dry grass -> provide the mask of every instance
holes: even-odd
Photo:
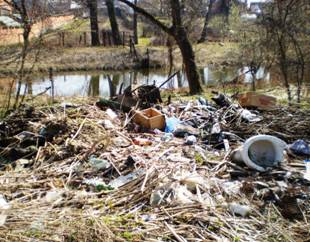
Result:
[[[133,57],[129,52],[129,48],[117,47],[103,48],[105,47],[85,47],[75,48],[43,47],[40,52],[39,59],[35,64],[34,71],[37,72],[47,72],[49,68],[53,68],[56,71],[75,71],[98,70],[122,70],[135,68],[139,68],[139,63],[135,62]],[[228,63],[234,63],[234,56],[233,54],[237,47],[231,43],[226,43],[223,47],[216,43],[211,43],[209,44],[202,44],[195,46],[197,62],[198,66],[206,66],[207,64],[214,63],[220,64],[224,61]],[[150,66],[153,67],[167,66],[168,62],[167,58],[168,52],[165,47],[154,47],[139,45],[137,48],[140,57],[145,58],[147,47],[150,51]],[[13,74],[16,70],[14,63],[7,66],[4,63],[18,53],[18,47],[12,48],[4,48],[0,50],[2,54],[0,61],[0,74],[4,75]],[[180,51],[175,47],[174,56],[175,67],[180,68],[182,64],[182,61]],[[31,67],[34,62],[34,56],[30,54],[26,65],[26,69]]]
[[[297,182],[303,171],[301,160],[294,158],[287,159],[283,166],[268,173],[259,174],[244,167],[238,167],[230,162],[226,153],[192,146],[183,146],[183,139],[174,138],[170,143],[161,141],[161,134],[157,135],[144,133],[129,133],[124,129],[120,121],[114,121],[115,130],[107,130],[97,123],[108,118],[107,114],[83,99],[75,103],[84,103],[72,108],[64,108],[59,105],[37,107],[31,118],[26,118],[21,112],[8,118],[9,126],[22,127],[26,130],[37,133],[41,126],[49,122],[66,125],[65,131],[57,135],[34,155],[26,167],[16,166],[7,166],[5,170],[0,171],[0,194],[4,195],[11,205],[5,226],[0,228],[0,241],[307,241],[310,235],[309,214],[309,204],[306,199],[301,205],[303,217],[296,221],[287,219],[282,216],[283,208],[259,195],[261,183],[267,183],[270,190],[280,195],[294,194],[305,187],[303,182]],[[158,189],[179,187],[188,183],[191,177],[196,179],[196,185],[190,202],[185,202],[171,193],[160,206],[154,208],[150,204],[151,194]],[[123,175],[143,169],[142,174],[127,184],[115,190],[103,190],[86,184],[85,179],[100,178],[106,183],[119,176],[118,172]],[[232,215],[226,206],[233,201],[252,207],[251,215],[245,218]],[[109,160],[118,169],[112,168],[102,171],[96,171],[89,165],[88,158],[92,155]],[[243,171],[247,175],[243,178],[236,179],[243,188],[234,192],[228,188],[228,182],[233,181],[231,173]],[[292,179],[285,181],[290,188],[283,194],[277,192],[280,187],[276,179],[283,179],[288,170],[292,175]],[[133,139],[141,136],[151,140],[153,144],[147,147],[130,144]],[[262,127],[266,130],[276,130],[267,114],[266,121]],[[309,114],[296,115],[298,123],[309,120]],[[282,134],[299,127],[293,127],[286,121],[287,126],[282,126]],[[52,191],[58,194],[55,199],[48,199],[47,194]],[[132,156],[136,164],[126,164],[127,156]],[[247,124],[240,122],[238,127],[250,129]],[[258,130],[254,125],[251,132],[255,134]],[[12,131],[12,135],[21,131],[17,128]],[[308,197],[310,191],[304,190],[303,194]],[[126,118],[120,113],[121,121]],[[171,157],[179,157],[177,162]]]

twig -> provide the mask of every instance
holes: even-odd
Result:
[[[70,141],[71,142],[78,136],[82,129],[87,119],[86,117],[81,124],[78,130],[75,135],[74,135]]]
[[[169,230],[179,242],[186,242],[188,241],[178,235],[174,229],[166,222],[164,222],[164,223]]]

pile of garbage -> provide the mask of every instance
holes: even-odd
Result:
[[[103,241],[264,241],[268,240],[283,241],[305,241],[310,235],[310,202],[310,147],[310,117],[309,112],[280,107],[265,111],[244,108],[223,94],[217,93],[211,101],[201,97],[196,100],[170,102],[166,104],[152,104],[141,107],[136,102],[123,113],[122,102],[102,100],[95,105],[64,103],[49,107],[36,108],[25,106],[0,122],[0,236],[5,241]]]

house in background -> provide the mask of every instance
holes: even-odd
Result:
[[[51,30],[54,30],[72,21],[74,17],[70,12],[70,4],[71,0],[25,0],[26,6],[32,25],[31,29],[30,38],[37,37]],[[22,43],[23,39],[23,30],[20,16],[15,12],[2,0],[0,0],[0,45],[5,45],[9,44]],[[22,0],[14,0],[18,3]]]
[[[8,15],[12,13],[12,9],[11,8],[4,0],[0,0],[0,16],[3,16]]]
[[[13,14],[13,11],[10,5],[7,4],[4,0],[0,0],[0,29],[16,28],[20,28],[21,26],[21,24],[16,20],[18,17],[18,15]]]
[[[39,10],[50,16],[55,15],[67,15],[70,9],[71,0],[25,0],[25,4],[27,9],[30,12],[34,12]],[[0,16],[11,14],[12,14],[12,10],[10,6],[3,0],[0,0]],[[14,0],[16,3],[20,5],[21,1],[22,0]]]
[[[241,15],[241,19],[245,21],[256,21],[257,18],[261,15],[262,15],[264,8],[274,0],[238,0],[241,2],[246,6],[245,10]]]
[[[85,18],[89,17],[89,11],[86,5],[81,4],[77,1],[72,0],[70,4],[70,12],[73,14],[77,17],[81,17]],[[132,12],[130,8],[125,4],[118,1],[115,1],[115,13],[117,17],[122,17],[131,13]],[[98,0],[98,16],[101,17],[107,17],[108,15],[108,13],[106,5],[105,0]]]
[[[263,10],[264,6],[266,6],[267,3],[265,2],[257,1],[255,2],[251,2],[250,5],[249,10],[252,14],[261,15]]]
[[[249,14],[253,14],[260,15],[262,12],[264,7],[274,1],[272,0],[240,0],[238,1],[246,5],[247,10]]]
[[[49,14],[54,15],[61,14],[59,15],[64,15],[69,13],[72,0],[42,0],[45,1],[46,8],[49,13]]]
[[[21,26],[21,24],[15,20],[12,16],[1,15],[0,18],[0,28],[20,28]]]

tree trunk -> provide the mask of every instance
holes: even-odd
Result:
[[[94,75],[93,77],[92,75],[89,83],[88,94],[88,96],[95,97],[99,96],[100,92],[100,76],[98,75]]]
[[[108,12],[110,22],[112,33],[113,40],[115,45],[121,45],[122,43],[121,38],[117,21],[116,17],[115,12],[114,0],[105,0]]]
[[[181,51],[184,65],[185,66],[185,70],[189,84],[190,94],[199,94],[202,90],[200,83],[199,72],[198,74],[197,67],[195,61],[195,57],[193,49],[188,37],[187,33],[182,23],[181,12],[181,5],[179,0],[170,0],[170,4],[173,26],[169,27],[160,21],[155,17],[144,9],[137,6],[128,0],[118,0],[124,3],[143,16],[152,22],[176,40],[177,44]]]
[[[253,74],[252,72],[252,91],[255,92],[256,90],[256,74]]]
[[[168,76],[171,76],[172,75],[173,65],[174,67],[173,62],[174,64],[173,57],[173,41],[170,36],[169,36],[167,40],[167,45],[166,43],[168,50],[168,54],[169,68],[169,72]]]
[[[89,15],[91,30],[91,44],[92,46],[96,46],[100,45],[99,34],[98,20],[97,11],[97,0],[87,0],[87,4],[89,9]]]
[[[179,36],[176,40],[181,51],[182,56],[186,74],[188,80],[190,92],[192,95],[200,93],[202,90],[200,83],[200,79],[199,75],[195,61],[195,57],[191,44],[188,39],[186,35],[186,37]]]
[[[183,86],[182,79],[182,75],[180,71],[178,72],[177,73],[177,78],[178,88],[184,87]]]
[[[15,100],[13,107],[13,109],[16,109],[18,104],[21,90],[22,83],[25,75],[25,71],[24,69],[28,50],[29,44],[29,38],[32,26],[29,20],[27,11],[26,6],[25,0],[24,0],[22,1],[21,2],[21,6],[20,11],[23,28],[23,44],[21,56],[21,62],[19,70],[19,77],[16,95]]]
[[[190,94],[199,94],[202,90],[200,83],[200,79],[195,60],[195,55],[192,46],[190,42],[186,31],[182,23],[181,14],[181,6],[179,0],[170,0],[171,8],[171,13],[173,20],[173,35],[181,51],[182,56],[189,85]]]
[[[292,101],[292,97],[291,93],[290,86],[288,79],[287,66],[286,64],[282,64],[281,69],[284,80],[284,84],[287,90],[288,102],[291,107]]]
[[[230,8],[231,0],[221,0],[220,6],[221,12],[225,17],[225,22],[228,23],[229,21],[229,16]]]
[[[205,73],[205,69],[201,68],[203,69],[200,69],[200,79],[202,83],[206,85],[207,83],[206,82]]]
[[[207,30],[211,14],[211,11],[213,6],[214,0],[209,0],[208,10],[205,16],[205,19],[203,28],[199,41],[198,39],[198,43],[202,43],[206,41],[207,39]]]
[[[133,22],[134,38],[134,43],[137,44],[138,44],[138,29],[137,18],[138,16],[136,11],[134,11],[133,18]],[[134,3],[136,6],[137,4],[137,0],[135,0]]]

